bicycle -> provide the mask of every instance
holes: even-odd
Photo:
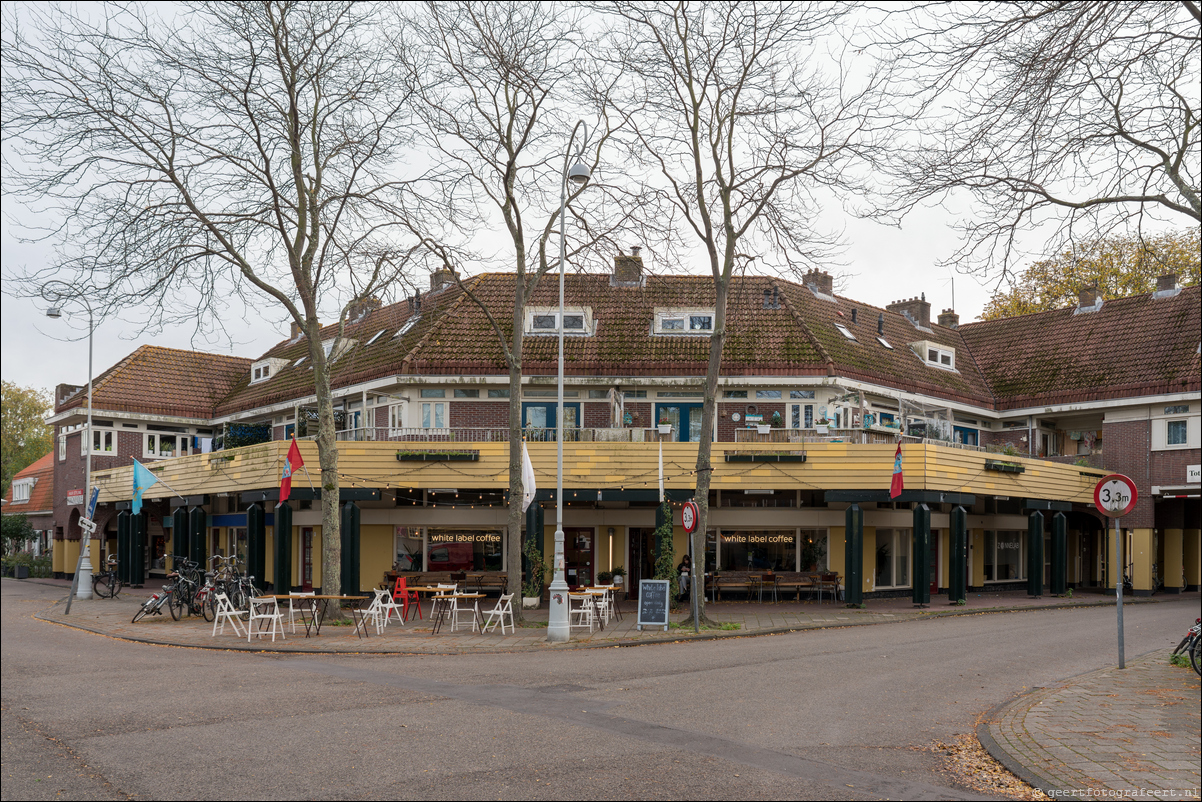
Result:
[[[1182,640],[1172,652],[1174,656],[1183,653],[1188,653],[1191,665],[1197,674],[1202,678],[1202,618],[1198,618]]]
[[[93,576],[93,594],[99,598],[116,598],[123,586],[122,582],[119,578],[117,572],[118,561],[114,558],[110,558],[106,565],[107,569]]]
[[[200,608],[196,606],[196,596],[201,587],[198,575],[198,564],[179,556],[173,556],[173,560],[181,567],[174,574],[177,578],[174,588],[168,599],[168,607],[174,620],[179,620],[185,612],[191,614],[200,612]]]
[[[169,599],[173,596],[176,585],[176,581],[172,581],[162,587],[162,592],[153,594],[151,597],[141,604],[139,609],[133,617],[131,623],[136,623],[143,618],[150,614],[157,615],[161,615],[163,606],[168,603]]]

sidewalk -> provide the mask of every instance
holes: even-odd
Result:
[[[1053,796],[1092,797],[1145,796],[1160,799],[1198,799],[1202,779],[1200,715],[1202,708],[1202,686],[1192,669],[1170,666],[1168,648],[1127,661],[1127,669],[1109,668],[1078,676],[1049,687],[1036,689],[992,711],[977,728],[978,737],[991,755],[1026,782]]]
[[[1067,600],[1048,596],[1033,600],[1022,591],[970,594],[964,606],[949,605],[945,597],[934,597],[929,608],[916,609],[908,598],[869,600],[864,609],[849,609],[841,603],[811,601],[768,603],[726,601],[706,604],[709,617],[729,629],[708,629],[695,634],[692,627],[638,631],[635,601],[622,602],[623,618],[591,633],[574,629],[570,643],[549,645],[546,641],[547,606],[526,613],[526,624],[510,635],[442,631],[434,636],[427,620],[412,620],[402,626],[394,622],[378,637],[373,630],[368,638],[358,638],[350,626],[324,626],[321,636],[305,639],[303,629],[273,643],[268,639],[251,642],[228,635],[212,637],[212,625],[201,618],[186,617],[176,623],[167,612],[130,623],[140,603],[158,588],[124,589],[117,600],[74,600],[68,617],[63,603],[49,604],[34,615],[39,619],[126,640],[176,646],[256,651],[329,653],[446,654],[624,646],[668,641],[738,637],[812,629],[879,624],[952,615],[978,614],[982,612],[1113,605],[1113,600],[1097,594],[1081,594]],[[64,580],[2,580],[6,582],[25,582],[61,587],[64,600],[71,584]],[[1195,593],[1184,596],[1142,598],[1128,602],[1143,604],[1202,597]],[[675,625],[686,618],[683,610],[670,617]],[[480,600],[482,611],[496,603],[494,598]]]

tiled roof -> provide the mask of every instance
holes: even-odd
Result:
[[[1153,293],[1105,301],[1100,311],[1077,314],[1069,308],[962,326],[960,331],[984,370],[998,409],[1006,409],[1166,393],[1196,392],[1200,391],[1200,286],[1185,288],[1172,297],[1154,297]]]
[[[13,504],[13,490],[11,486],[5,497],[4,513],[19,513],[27,511],[43,511],[52,510],[54,506],[54,453],[51,452],[16,474],[13,478],[14,482],[19,479],[34,477],[36,479],[28,502]]]
[[[207,419],[213,416],[217,402],[228,393],[234,383],[248,373],[251,360],[245,358],[143,345],[93,380],[94,409]],[[58,407],[57,411],[83,406],[87,389],[77,392]]]
[[[726,341],[722,370],[724,376],[842,376],[984,405],[991,403],[987,386],[957,331],[936,326],[922,332],[900,314],[839,298],[833,302],[817,298],[803,285],[765,277],[746,277],[733,280],[729,296]],[[389,375],[507,375],[503,352],[491,323],[468,293],[483,304],[508,338],[512,331],[513,274],[484,274],[465,281],[467,293],[454,286],[424,297],[419,321],[401,338],[391,337],[413,314],[406,302],[372,311],[364,321],[348,326],[346,334],[355,344],[333,361],[331,378],[334,389]],[[639,376],[704,377],[708,360],[708,336],[653,334],[654,316],[658,308],[713,308],[715,295],[711,278],[704,276],[648,276],[642,286],[613,286],[609,274],[581,274],[566,277],[567,305],[590,307],[597,325],[592,336],[567,336],[565,343],[565,371],[568,375],[610,377]],[[251,385],[248,371],[219,406],[219,415],[310,396],[314,391],[309,359],[296,366],[296,359],[308,356],[308,342],[300,338],[278,344],[260,358],[285,358],[291,362],[268,380]],[[523,339],[523,370],[526,375],[553,375],[557,369],[557,337],[530,334]],[[958,350],[957,372],[929,367],[908,345],[923,339]],[[528,307],[550,307],[558,304],[558,281],[546,275],[528,297]],[[887,347],[877,342],[877,315],[884,315]],[[764,291],[780,293],[778,308],[766,308]],[[848,341],[834,326],[837,320],[856,334],[857,342]],[[334,337],[336,325],[323,328],[322,339]],[[857,323],[851,323],[851,309],[857,309]],[[381,329],[385,333],[368,345]]]

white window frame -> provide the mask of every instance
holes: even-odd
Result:
[[[61,462],[66,460],[67,451],[66,438],[65,434],[59,434],[58,451],[58,460]]]
[[[654,333],[660,335],[685,336],[708,336],[713,334],[716,318],[716,314],[714,308],[657,308],[654,314]],[[710,328],[694,328],[691,320],[695,317],[710,317]],[[682,328],[666,328],[666,321],[681,321]]]
[[[112,429],[106,429],[93,427],[92,431],[93,447],[93,454],[115,454],[117,450],[117,432]],[[86,442],[86,438],[81,437],[81,446]]]
[[[817,416],[815,411],[816,403],[802,403],[792,402],[788,404],[788,428],[800,430],[812,430],[815,426],[814,422]],[[808,411],[809,424],[806,425],[807,409]]]
[[[872,566],[873,584],[873,590],[886,589],[899,589],[912,588],[914,579],[913,542],[913,533],[911,528],[904,528],[880,527],[876,531],[877,536],[887,532],[891,535],[894,548],[891,558],[893,562],[891,572],[893,584],[889,585],[876,585],[875,559]],[[907,582],[903,584],[897,584],[897,561],[903,550],[906,554],[907,566]],[[897,548],[899,541],[903,548]]]
[[[858,341],[854,334],[844,325],[835,321],[834,325],[836,328],[845,338],[854,342],[858,342]]]
[[[421,428],[426,429],[446,429],[447,403],[443,401],[441,402],[423,402],[421,405]]]
[[[36,481],[36,478],[24,478],[13,481],[12,486],[12,503],[19,504],[28,503],[31,498],[32,489]]]
[[[393,404],[388,407],[389,424],[390,437],[396,437],[401,435],[402,431],[406,426],[406,406],[403,402],[398,404]]]
[[[997,543],[1000,535],[1016,537],[1019,544],[1018,577],[1002,579],[991,578],[985,573],[984,578],[985,584],[1008,583],[1023,581],[1027,580],[1026,571],[1027,532],[1020,530],[990,530],[985,531],[981,541],[983,551],[981,564],[983,573],[987,570],[991,556],[995,577],[998,563],[997,556]],[[989,533],[993,535],[994,543],[994,554],[990,555],[984,553],[987,547]]]
[[[1173,418],[1165,420],[1165,445],[1166,449],[1179,449],[1188,448],[1190,444],[1189,431],[1190,427],[1188,418]],[[1184,439],[1180,442],[1174,443],[1170,441],[1170,434],[1173,424],[1181,424],[1184,429]]]
[[[525,334],[537,336],[558,335],[559,328],[559,308],[555,307],[528,307],[525,314]],[[565,328],[564,332],[565,336],[592,336],[595,332],[595,323],[592,307],[574,307],[564,306],[564,319],[578,317],[582,319],[582,328]],[[536,317],[542,318],[549,317],[552,323],[550,327],[543,326],[535,327],[534,322]]]
[[[185,434],[162,432],[145,432],[143,439],[143,457],[149,459],[164,459],[189,455],[189,435]],[[169,455],[161,453],[163,438],[175,438],[176,444],[175,453]]]

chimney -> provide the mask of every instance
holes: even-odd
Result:
[[[877,327],[878,335],[883,337],[884,333],[884,317],[883,313],[879,313],[878,316]]]
[[[356,322],[363,319],[371,312],[380,308],[381,304],[380,298],[375,297],[361,299],[355,303],[349,311],[348,318],[348,322]]]
[[[925,294],[920,298],[904,299],[892,302],[886,306],[887,310],[899,313],[907,317],[917,327],[930,329],[930,303],[925,300]]]
[[[833,296],[833,280],[831,276],[824,271],[814,269],[807,272],[803,277],[803,284],[809,288],[816,294],[829,296]]]
[[[953,329],[958,329],[959,323],[959,316],[951,309],[944,309],[937,319],[940,326]]]
[[[851,321],[854,325],[857,323],[858,315],[857,309],[853,307],[851,311]]]
[[[642,278],[643,261],[640,255],[641,247],[631,247],[631,253],[627,255],[620,253],[614,258],[614,270],[612,278],[613,284],[620,286],[640,285]]]
[[[1081,308],[1091,308],[1096,305],[1098,296],[1098,291],[1096,287],[1090,286],[1080,288],[1079,295],[1079,302],[1078,306]]]
[[[1171,292],[1177,289],[1177,281],[1178,277],[1176,273],[1171,273],[1157,277],[1157,284],[1156,293]]]
[[[455,283],[456,272],[448,267],[444,266],[432,271],[430,278],[430,290],[433,292]]]
[[[301,330],[299,324],[292,320],[290,331],[290,340],[296,340],[300,336]]]

